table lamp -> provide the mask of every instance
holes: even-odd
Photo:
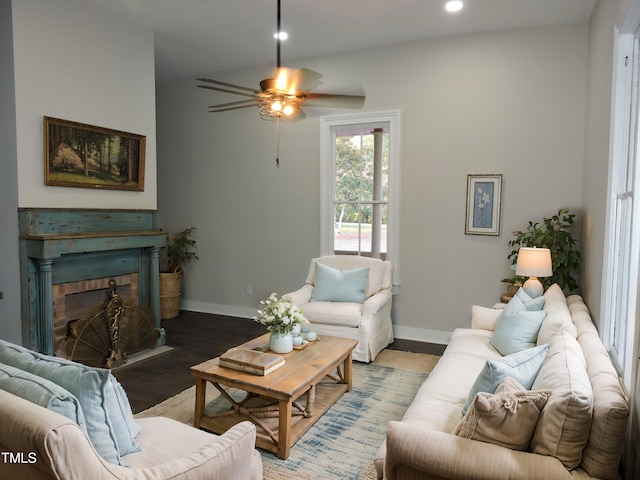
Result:
[[[525,292],[533,299],[542,295],[544,291],[543,286],[537,277],[548,277],[552,276],[552,267],[550,251],[548,248],[525,247],[521,247],[518,252],[518,256],[516,266],[516,275],[520,276],[529,277],[522,287]]]

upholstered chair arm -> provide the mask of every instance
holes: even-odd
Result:
[[[437,479],[496,480],[517,478],[522,480],[587,478],[583,471],[581,476],[578,471],[570,472],[554,457],[513,450],[492,444],[459,437],[446,433],[427,429],[402,422],[389,422],[387,433],[387,449],[384,470],[384,480],[423,479]]]
[[[143,451],[126,455],[123,459],[131,464],[130,468],[106,462],[96,451],[85,434],[79,426],[64,416],[4,391],[0,390],[0,451],[20,452],[27,463],[1,462],[2,478],[21,479],[45,479],[140,480],[185,480],[197,478],[212,480],[262,480],[262,465],[260,455],[255,449],[256,427],[249,422],[241,422],[219,436],[205,433],[176,421],[161,417],[139,419],[143,429],[138,440],[153,423],[157,428],[152,432],[147,432],[148,442],[141,446]],[[198,447],[182,456],[173,456],[172,460],[154,462],[147,466],[136,468],[134,455],[159,455],[152,450],[181,448],[195,435],[199,436]]]
[[[363,305],[362,315],[363,317],[374,316],[379,312],[390,302],[392,298],[392,294],[390,290],[386,289],[385,290],[381,290],[367,299]]]
[[[299,307],[299,306],[309,302],[311,298],[313,290],[313,285],[307,284],[297,290],[283,295],[283,297],[287,297],[291,299],[295,305]]]

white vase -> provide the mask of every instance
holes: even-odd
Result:
[[[294,337],[299,335],[301,330],[301,325],[296,323],[292,328],[291,331],[292,336],[294,336]]]
[[[269,341],[269,347],[272,352],[279,353],[290,353],[293,349],[293,341],[291,333],[287,333],[283,334],[275,332],[271,334]]]

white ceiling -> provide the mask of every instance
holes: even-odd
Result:
[[[289,39],[282,43],[282,64],[286,66],[287,61],[441,36],[540,25],[587,21],[597,0],[464,0],[465,6],[461,12],[450,14],[444,11],[445,0],[282,0],[282,29],[289,33]],[[233,69],[275,63],[276,0],[85,0],[152,31],[155,35],[156,73],[157,81],[196,76]]]

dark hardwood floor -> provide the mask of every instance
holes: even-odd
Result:
[[[194,385],[194,380],[190,372],[190,367],[220,355],[229,348],[249,340],[266,332],[265,328],[254,320],[195,312],[181,311],[177,318],[163,321],[162,325],[166,332],[166,343],[172,350],[113,370],[113,374],[125,389],[134,413],[144,410]],[[397,339],[387,348],[422,353],[441,355],[445,346],[406,340]]]

